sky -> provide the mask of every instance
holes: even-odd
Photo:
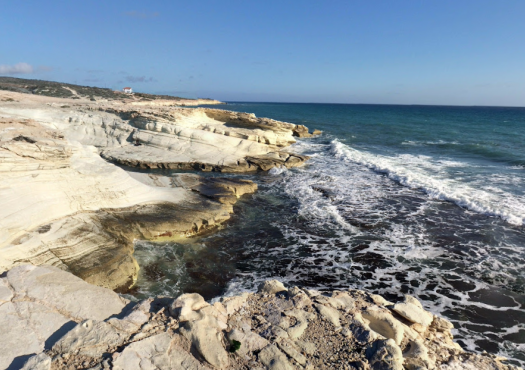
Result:
[[[129,86],[136,91],[194,98],[199,97],[233,101],[462,105],[525,106],[525,0],[300,0],[274,0],[128,1],[69,1],[0,0],[0,76],[41,79],[117,89]]]

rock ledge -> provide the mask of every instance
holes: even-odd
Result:
[[[318,291],[292,287],[287,289],[279,281],[269,281],[261,285],[259,292],[224,298],[212,304],[197,294],[184,294],[176,298],[161,298],[142,300],[131,308],[114,293],[104,288],[94,287],[60,269],[27,265],[14,268],[0,279],[0,318],[19,317],[18,321],[6,319],[2,323],[5,332],[0,341],[0,367],[20,365],[24,369],[301,369],[443,369],[489,369],[512,370],[517,368],[492,355],[467,353],[452,339],[451,323],[424,310],[415,298],[407,295],[400,308],[379,297],[360,290],[334,291]],[[410,313],[403,316],[396,312],[402,310]],[[45,319],[45,330],[38,329]]]

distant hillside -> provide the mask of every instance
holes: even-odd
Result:
[[[143,101],[160,99],[169,100],[181,100],[183,98],[164,95],[157,95],[141,93],[136,93],[130,95],[107,88],[92,87],[49,81],[30,79],[26,79],[7,77],[0,77],[0,90],[5,90],[23,93],[63,98],[79,99],[80,97],[86,98],[97,99],[120,100],[130,98]],[[193,99],[184,99],[188,101]]]

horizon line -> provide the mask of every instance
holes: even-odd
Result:
[[[449,104],[421,104],[399,103],[341,103],[329,102],[331,103],[323,102],[282,102],[260,101],[224,100],[225,103],[231,102],[248,103],[260,103],[283,104],[323,104],[346,105],[376,105],[399,106],[423,106],[446,107],[476,107],[499,108],[525,108],[525,106],[503,105],[471,105]],[[115,90],[110,87],[102,87],[91,85],[80,85],[77,83],[64,82],[48,80],[44,80],[36,78],[25,78],[6,75],[1,75],[0,78],[10,78],[24,80],[34,80],[38,81],[59,83],[87,87],[93,87],[103,89],[107,89],[115,91],[121,91],[119,90]],[[145,94],[160,95],[166,95],[174,97],[183,97],[169,94],[170,93],[147,93]],[[209,98],[202,98],[199,97],[195,98],[185,98],[188,99],[211,99]],[[213,97],[212,99],[222,101]]]
[[[346,103],[324,102],[290,102],[254,101],[232,100],[225,100],[222,102],[229,103],[252,103],[275,104],[321,104],[344,105],[376,105],[399,106],[413,106],[436,107],[473,107],[484,108],[482,107],[491,108],[525,108],[525,106],[499,105],[471,105],[449,104],[420,104],[398,103]]]

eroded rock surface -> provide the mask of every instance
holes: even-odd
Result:
[[[305,127],[248,114],[215,109],[174,107],[172,101],[165,104],[157,100],[140,102],[134,105],[117,101],[92,101],[80,98],[76,101],[0,91],[0,241],[0,273],[20,263],[49,264],[71,272],[92,284],[123,291],[134,284],[139,268],[133,256],[134,239],[162,240],[175,239],[200,233],[229,219],[234,204],[241,195],[256,191],[256,184],[247,180],[203,177],[179,174],[164,176],[130,172],[116,166],[112,162],[143,168],[166,168],[229,172],[268,170],[276,166],[290,168],[303,164],[308,158],[282,150],[294,142],[298,132],[309,132]]]
[[[317,292],[294,287],[283,291],[280,282],[270,281],[262,285],[259,293],[247,293],[210,304],[197,294],[184,294],[176,299],[148,299],[123,310],[124,304],[115,293],[89,285],[76,278],[76,287],[92,304],[81,311],[70,309],[72,325],[49,344],[46,336],[53,334],[52,330],[38,333],[39,343],[28,341],[23,346],[24,350],[13,353],[0,352],[1,364],[10,364],[17,355],[27,369],[215,369],[440,369],[517,370],[493,355],[466,353],[452,338],[450,322],[424,311],[434,319],[425,331],[416,331],[417,325],[399,317],[397,313],[377,304],[378,298],[359,290]],[[31,276],[10,293],[2,296],[8,299],[0,308],[24,301],[25,293],[23,284],[33,284],[37,276],[48,276],[42,281],[39,289],[48,292],[39,303],[47,307],[50,314],[61,315],[59,307],[70,307],[61,300],[70,302],[73,296],[58,297],[56,293],[70,290],[69,282],[56,283],[57,279],[49,276],[68,273],[52,268],[25,266],[12,270],[1,281],[16,282],[15,275],[25,273]],[[400,342],[374,331],[372,321],[365,318],[364,312],[382,312],[371,319],[383,322],[389,327],[394,319],[403,329]],[[7,343],[16,342],[21,326],[12,320],[6,322],[7,334],[0,339]],[[103,302],[117,302],[111,310]],[[50,305],[45,301],[46,297],[58,302]],[[38,306],[33,306],[28,311],[40,312]],[[113,311],[124,311],[107,318]],[[97,305],[106,307],[103,314]],[[293,299],[304,295],[310,299]],[[271,287],[281,287],[273,293]]]
[[[40,353],[45,349],[49,349],[59,337],[76,326],[75,324],[84,320],[93,320],[101,322],[109,317],[120,313],[128,302],[112,291],[89,284],[67,272],[51,266],[38,267],[30,265],[23,265],[14,268],[7,272],[0,280],[0,327],[2,331],[0,335],[0,369],[4,369],[12,365],[14,369],[19,368],[24,364],[24,356]],[[44,357],[37,362],[48,363]]]

